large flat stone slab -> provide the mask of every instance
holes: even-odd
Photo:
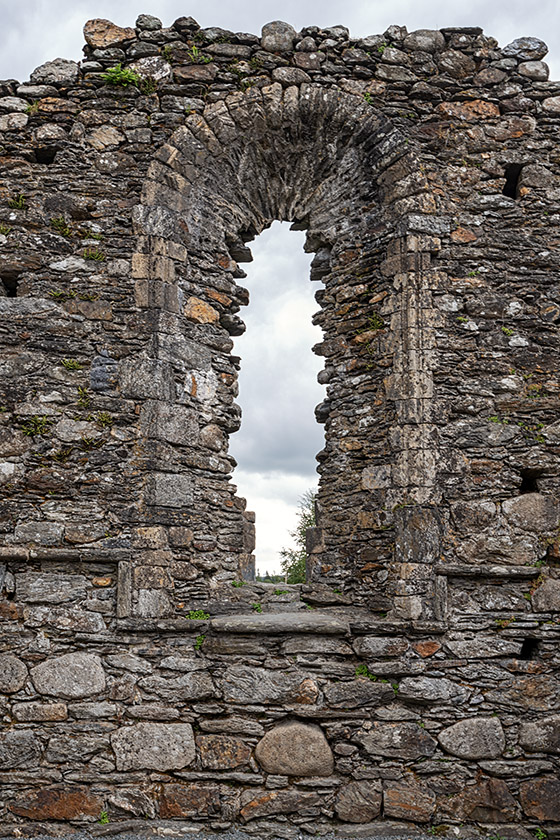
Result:
[[[349,633],[349,623],[343,619],[323,613],[304,612],[296,613],[264,614],[245,614],[229,616],[222,616],[212,619],[210,623],[211,628],[217,632],[226,633],[255,633],[271,635],[287,633],[291,634],[300,633],[310,633],[320,635],[343,635]]]

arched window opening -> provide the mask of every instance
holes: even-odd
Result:
[[[315,287],[309,283],[311,256],[302,251],[305,234],[289,229],[289,225],[276,222],[251,244],[254,262],[246,266],[247,278],[244,282],[250,290],[250,304],[242,314],[248,330],[235,340],[235,353],[242,357],[239,381],[239,400],[243,413],[241,430],[230,438],[230,450],[239,465],[234,475],[239,494],[247,498],[247,507],[256,512],[256,568],[261,573],[280,574],[279,550],[290,543],[289,531],[295,529],[298,501],[305,492],[317,485],[315,454],[323,448],[323,429],[315,420],[314,409],[324,399],[324,390],[316,381],[323,362],[311,352],[311,347],[323,339],[320,328],[312,324],[312,315],[319,309],[314,297]],[[240,256],[244,244],[235,242],[229,245]]]

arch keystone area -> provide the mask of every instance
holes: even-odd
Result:
[[[476,28],[408,31],[392,26],[384,34],[352,39],[346,27],[295,29],[274,21],[258,36],[201,27],[187,16],[165,28],[155,16],[141,15],[133,29],[97,19],[86,24],[85,61],[54,60],[36,69],[28,82],[0,81],[0,627],[7,676],[0,675],[0,702],[10,726],[1,734],[2,830],[25,832],[52,821],[92,822],[97,815],[166,832],[166,819],[269,827],[276,818],[298,829],[399,819],[412,824],[531,824],[537,818],[552,832],[560,817],[552,795],[558,774],[558,461],[559,423],[557,241],[559,83],[549,81],[543,41],[522,37],[503,48]],[[249,300],[241,264],[251,259],[248,243],[276,219],[306,231],[323,339],[313,350],[324,359],[325,399],[315,413],[325,427],[315,528],[308,530],[307,583],[279,587],[254,581],[254,517],[236,494],[228,439],[241,425],[233,339],[245,330],[239,313]]]

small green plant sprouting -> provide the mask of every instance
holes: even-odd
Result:
[[[35,103],[30,104],[26,107],[25,112],[27,115],[32,116],[38,113],[39,109],[39,103],[37,102],[33,102]]]
[[[109,823],[109,816],[107,811],[103,810],[100,814],[98,822],[102,825],[105,825]]]
[[[469,319],[468,317],[464,316],[457,316],[456,320],[460,323],[468,323]]]
[[[363,93],[363,97],[365,101],[368,105],[373,105],[373,96],[371,92],[370,91],[366,91]]]
[[[65,463],[68,459],[73,451],[73,447],[66,447],[68,448],[63,448],[55,451],[50,457],[55,461],[59,463]]]
[[[188,60],[193,64],[206,64],[211,62],[212,58],[203,54],[201,50],[194,44],[187,53]]]
[[[187,613],[187,618],[194,620],[206,620],[210,618],[210,614],[202,610],[192,610]]]
[[[275,589],[274,592],[275,595],[278,596],[285,594],[289,594],[289,590]]]
[[[7,225],[1,224],[0,225],[0,234],[3,235],[7,236],[11,231],[11,227]]]
[[[139,75],[134,71],[129,68],[123,68],[121,63],[118,63],[117,65],[107,70],[101,77],[104,82],[110,85],[123,87],[134,86],[138,87],[141,81]]]
[[[511,624],[516,621],[516,617],[514,616],[509,617],[511,618],[505,619],[495,619],[496,624],[499,629],[505,629]]]
[[[8,206],[13,209],[18,209],[23,210],[26,206],[26,199],[24,195],[20,193],[8,201]]]
[[[79,300],[84,301],[92,302],[99,299],[99,295],[94,293],[82,293],[78,295],[79,299]]]
[[[86,248],[83,253],[83,258],[87,260],[100,261],[105,261],[105,254],[97,248]]]
[[[247,582],[242,580],[235,580],[230,584],[235,588],[239,588],[245,586]]]
[[[113,422],[113,418],[108,412],[102,412],[97,415],[96,420],[97,424],[102,428],[112,427]]]
[[[475,277],[480,273],[480,269],[474,269],[469,272],[468,271],[467,277]]]
[[[164,60],[169,63],[171,63],[172,57],[172,50],[170,46],[171,45],[166,45],[162,47],[161,51],[161,55]]]
[[[377,52],[382,56],[389,45],[385,42],[383,42],[377,46]]]
[[[252,70],[257,71],[261,68],[262,64],[261,60],[258,56],[254,56],[249,60],[249,64]]]
[[[514,330],[511,328],[507,328],[509,327],[502,326],[502,328],[501,328],[504,335],[508,336],[508,337],[513,335],[514,334]]]
[[[548,836],[546,831],[539,827],[538,826],[534,833],[536,840],[547,840]]]
[[[156,92],[157,88],[157,80],[150,76],[146,76],[142,81],[140,87],[142,94],[149,96]],[[164,59],[168,61],[170,59]]]
[[[368,317],[367,329],[372,330],[376,330],[381,329],[385,326],[383,318],[376,312]]]
[[[84,368],[76,359],[64,358],[61,363],[64,368],[72,371],[81,370]]]
[[[392,683],[391,685],[393,689],[396,698],[397,695],[398,697],[399,685],[398,683],[397,683]]]
[[[205,633],[197,636],[195,642],[194,646],[195,650],[199,651],[201,649],[206,637]]]
[[[257,613],[261,613],[263,612],[262,607],[262,605],[258,602],[256,602],[251,604],[253,610]]]
[[[104,441],[100,439],[91,438],[87,437],[82,437],[80,441],[81,448],[86,451],[88,451],[102,447],[104,443]]]
[[[47,434],[53,421],[49,418],[45,416],[33,415],[26,422],[22,423],[21,428],[24,435],[32,437],[39,436],[43,436]]]
[[[372,681],[377,681],[377,676],[371,673],[365,664],[362,663],[356,667],[355,672],[356,677],[364,677]]]
[[[87,237],[88,239],[92,239],[97,241],[101,241],[103,238],[103,234],[99,232],[90,232]]]
[[[59,216],[50,219],[50,226],[60,234],[65,237],[69,238],[72,234],[71,230],[63,216]]]
[[[88,388],[85,386],[78,386],[78,398],[77,405],[81,408],[86,409],[90,407],[91,403],[91,397]]]

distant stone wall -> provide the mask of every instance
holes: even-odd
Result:
[[[543,42],[523,37],[502,49],[478,29],[418,30],[390,27],[384,35],[351,40],[345,27],[294,29],[276,21],[261,36],[201,28],[182,17],[168,29],[144,14],[133,30],[90,20],[83,63],[57,59],[35,70],[29,83],[0,82],[0,534],[0,703],[5,729],[0,733],[1,831],[30,831],[63,822],[119,822],[135,830],[148,820],[208,824],[217,830],[239,822],[255,834],[286,837],[345,824],[482,824],[495,833],[512,824],[559,835],[560,810],[558,455],[560,439],[558,359],[560,203],[560,83],[549,82]],[[277,218],[306,230],[324,339],[314,350],[325,358],[326,399],[316,410],[325,430],[316,528],[309,532],[309,580],[304,586],[270,586],[252,582],[254,519],[232,486],[227,440],[240,423],[233,337],[245,329],[237,312],[249,301],[239,264],[252,258],[246,244]]]

